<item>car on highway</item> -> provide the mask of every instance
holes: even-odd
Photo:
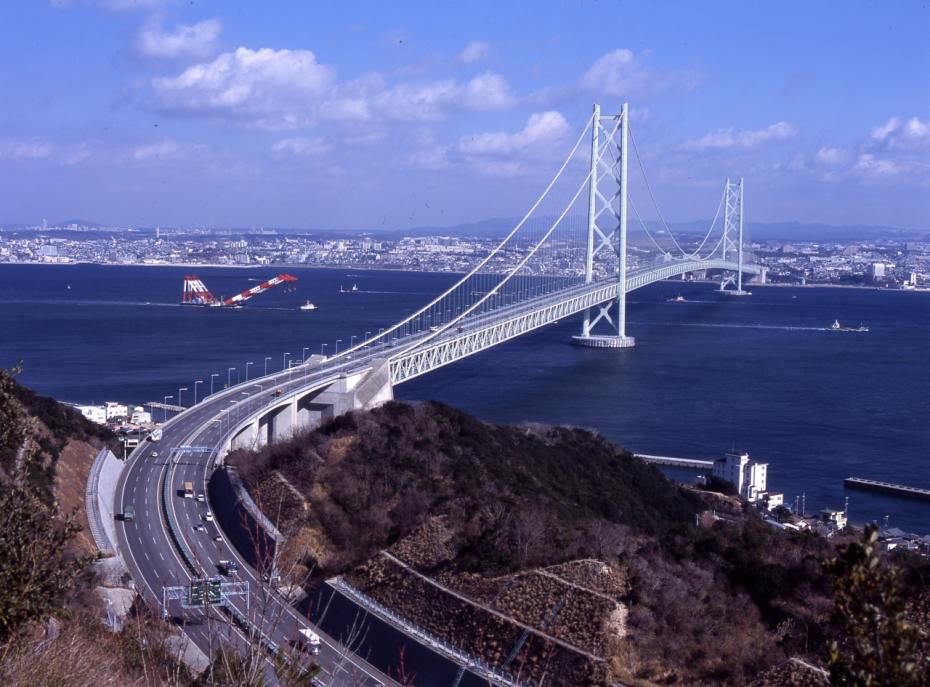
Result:
[[[151,454],[152,457],[158,457],[158,452],[156,451],[152,451]]]
[[[222,542],[223,540],[223,538],[219,535],[217,535],[213,537],[213,540],[216,542]]]
[[[201,503],[204,503],[205,501],[205,495],[203,494],[198,494],[196,498],[197,501]]]
[[[207,510],[204,516],[204,520],[207,522],[212,522],[214,521],[214,517],[211,511]]]
[[[205,531],[205,527],[201,524],[197,524],[192,528],[196,531],[200,531],[201,532]]]

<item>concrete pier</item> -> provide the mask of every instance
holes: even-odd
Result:
[[[644,454],[633,454],[637,457],[647,462],[662,465],[677,467],[703,469],[712,469],[715,461],[709,460],[682,458]]]
[[[911,498],[917,498],[926,500],[930,500],[930,489],[916,487],[854,477],[849,477],[844,480],[844,487],[884,493]]]

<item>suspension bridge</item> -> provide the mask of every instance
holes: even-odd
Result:
[[[665,221],[648,180],[644,162],[630,126],[628,104],[617,113],[604,115],[597,105],[567,156],[520,221],[472,269],[434,299],[399,322],[330,357],[313,356],[291,370],[235,387],[240,395],[221,411],[229,429],[222,450],[259,445],[287,436],[353,408],[370,407],[393,397],[394,386],[562,319],[582,314],[581,330],[571,343],[596,348],[630,348],[636,343],[626,330],[626,294],[660,280],[691,274],[720,273],[720,290],[729,295],[749,295],[743,288],[744,275],[765,279],[765,270],[754,262],[743,221],[744,181],[726,181],[714,218],[702,237],[677,238]],[[634,204],[628,184],[630,160],[634,158],[644,191],[660,221],[659,230],[651,230]],[[263,390],[277,384],[274,397],[255,400],[255,389]],[[634,229],[628,228],[630,210],[636,219]]]
[[[675,237],[662,217],[630,125],[628,106],[624,105],[619,113],[604,115],[597,106],[559,168],[519,222],[471,270],[426,305],[395,324],[333,356],[313,355],[294,367],[247,381],[210,395],[174,416],[163,426],[160,440],[141,443],[134,451],[119,483],[115,513],[135,504],[135,524],[117,528],[120,549],[149,603],[160,604],[159,586],[167,579],[178,583],[215,574],[221,556],[236,555],[220,531],[215,538],[203,536],[202,507],[193,499],[170,498],[173,487],[190,482],[205,492],[213,469],[231,449],[258,447],[290,436],[352,409],[372,407],[392,398],[394,386],[562,319],[581,315],[581,329],[571,342],[595,348],[630,348],[635,342],[626,329],[626,294],[657,281],[690,274],[720,273],[720,288],[727,294],[745,295],[742,282],[746,274],[764,279],[764,270],[754,262],[743,226],[744,183],[727,180],[713,221],[704,236]],[[279,646],[307,622],[272,597],[281,626],[269,630],[240,599],[230,598],[239,625],[257,627],[268,646]],[[632,157],[643,183],[639,198],[648,198],[660,220],[659,229],[651,230],[636,208],[628,183],[628,167]],[[266,584],[259,573],[242,564],[243,578],[259,589]],[[193,640],[209,650],[209,638],[198,628],[184,629]],[[159,450],[173,460],[156,459]],[[630,211],[637,222],[628,229]]]

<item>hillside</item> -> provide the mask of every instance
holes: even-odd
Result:
[[[312,584],[334,575],[433,634],[532,684],[747,684],[818,684],[822,676],[787,658],[800,655],[823,665],[834,611],[830,579],[823,566],[836,552],[835,544],[819,537],[779,532],[725,498],[676,486],[654,468],[589,431],[571,428],[494,426],[438,403],[390,403],[374,411],[350,413],[309,434],[253,452],[240,451],[228,456],[255,500],[287,538],[281,558]],[[929,588],[925,561],[907,584],[926,600]],[[781,675],[803,675],[786,683]],[[711,509],[727,519],[714,519]]]
[[[193,681],[168,648],[173,638],[165,625],[154,623],[141,607],[135,607],[119,633],[109,632],[100,618],[106,614],[101,599],[94,593],[95,577],[90,565],[97,551],[86,531],[83,495],[87,474],[96,452],[116,439],[106,428],[91,423],[75,411],[16,383],[13,371],[0,370],[0,586],[0,684],[12,687],[55,686],[76,687],[138,685],[189,685]]]

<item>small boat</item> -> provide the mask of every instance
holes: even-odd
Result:
[[[303,311],[308,311],[315,310],[316,308],[315,304],[314,304],[308,300],[298,308]]]
[[[358,291],[358,287],[357,284],[353,284],[352,288],[351,289],[352,292],[356,292]]]
[[[667,299],[667,302],[687,302],[684,296],[680,294],[679,293],[676,297]]]
[[[865,326],[860,323],[860,327],[846,327],[842,326],[839,320],[835,320],[830,327],[830,331],[845,332],[856,332],[860,333],[869,331],[869,327]]]

